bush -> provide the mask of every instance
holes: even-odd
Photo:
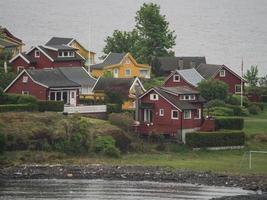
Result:
[[[131,129],[134,122],[134,120],[131,114],[125,113],[113,113],[109,115],[108,119],[110,122],[110,123],[119,127],[124,130],[129,132]]]
[[[267,95],[262,95],[262,102],[263,102],[267,103]]]
[[[234,105],[226,104],[226,107],[232,109],[234,114],[234,116],[248,116],[249,114],[248,110],[244,107],[242,107],[238,105]]]
[[[227,99],[227,103],[233,105],[241,105],[241,96],[239,95],[229,95]],[[243,104],[246,108],[247,107],[250,105],[250,102],[246,96],[243,96]]]
[[[119,149],[118,149],[114,146],[106,146],[108,147],[104,149],[104,154],[110,157],[117,158],[121,157],[120,156],[120,152]]]
[[[260,111],[260,109],[257,105],[253,104],[254,105],[249,106],[248,110],[250,114],[255,115],[259,113]]]
[[[5,148],[6,141],[5,140],[5,135],[0,132],[0,154],[4,152]]]
[[[204,106],[208,108],[217,107],[221,107],[225,106],[225,102],[221,100],[215,99],[216,100],[212,100],[208,102],[208,103]]]
[[[221,117],[216,117],[215,120],[215,126],[216,130],[223,129],[240,130],[242,130],[244,127],[244,119],[242,118],[237,118]]]
[[[17,104],[18,102],[18,101],[22,95],[20,94],[5,94],[5,97],[4,102],[0,102],[3,104]]]
[[[17,111],[34,111],[38,110],[38,106],[34,104],[6,104],[4,105],[0,105],[0,112],[4,112]]]
[[[98,136],[95,140],[94,142],[95,148],[94,147],[95,152],[99,153],[103,153],[108,156],[112,157],[116,157],[116,158],[120,156],[120,152],[119,149],[116,148],[115,144],[115,140],[110,136]]]
[[[259,107],[261,111],[263,111],[265,106],[264,103],[260,103],[255,102],[251,103],[251,105],[255,105]]]
[[[29,95],[21,95],[16,103],[19,104],[35,104],[35,105],[37,104],[37,100],[36,97]]]
[[[222,100],[226,100],[228,92],[228,85],[225,83],[221,81],[217,80],[202,80],[198,85],[198,89],[200,92],[201,96],[205,98],[205,99],[209,101],[211,100],[218,99]]]
[[[64,109],[64,102],[62,101],[38,101],[38,105],[40,113],[41,112],[47,111],[62,112]]]
[[[210,109],[209,110],[209,114],[213,116],[233,116],[234,114],[234,113],[233,109],[225,107],[214,107]]]
[[[120,113],[122,110],[122,105],[120,104],[107,104],[107,112],[110,113]]]
[[[234,131],[227,132],[223,131],[225,132],[201,132],[187,133],[186,136],[186,144],[191,147],[195,148],[210,147],[216,147],[233,146],[237,146],[244,145],[245,141],[245,136],[244,132],[240,131],[238,131],[232,132]]]

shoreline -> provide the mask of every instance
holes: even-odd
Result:
[[[168,182],[181,183],[198,184],[212,186],[238,187],[246,190],[261,191],[266,194],[267,190],[267,175],[234,175],[220,174],[208,171],[202,172],[187,170],[176,170],[159,167],[145,166],[118,166],[100,165],[97,164],[93,165],[22,165],[3,168],[0,168],[0,179],[93,179],[116,180],[143,181]]]

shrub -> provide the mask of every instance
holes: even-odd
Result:
[[[225,106],[225,102],[221,100],[216,99],[214,100],[209,101],[206,105],[207,108],[217,107],[221,107]]]
[[[120,113],[122,111],[122,107],[121,104],[107,104],[107,112],[110,113]]]
[[[132,127],[132,126],[134,122],[134,120],[131,114],[125,113],[113,113],[109,115],[108,120],[109,120],[111,124],[115,125],[123,129],[124,130],[129,132]]]
[[[186,136],[186,144],[191,147],[195,148],[208,147],[214,147],[233,146],[237,146],[244,145],[245,141],[245,136],[244,132],[240,131],[232,131],[228,132],[224,131],[225,132],[201,132],[187,133]]]
[[[47,111],[62,112],[64,109],[64,102],[62,101],[38,101],[38,105],[40,113],[41,112]]]
[[[227,103],[233,105],[241,105],[241,96],[239,95],[229,95],[227,99]],[[243,96],[243,104],[246,108],[247,107],[250,105],[250,102],[246,96]]]
[[[263,111],[265,106],[264,103],[260,103],[255,102],[251,103],[251,105],[255,105],[259,107],[261,111]]]
[[[267,103],[267,95],[262,95],[262,102],[263,102]]]
[[[0,154],[4,152],[5,148],[6,141],[5,140],[5,135],[0,132]]]
[[[222,100],[226,100],[228,92],[228,85],[225,83],[221,81],[217,80],[202,80],[198,85],[198,89],[200,92],[201,96],[203,96],[206,100],[210,101],[211,100],[218,99]]]
[[[240,130],[242,130],[244,127],[244,119],[239,117],[240,118],[235,117],[237,118],[221,117],[216,117],[215,120],[215,124],[216,130],[223,129]]]
[[[18,102],[18,101],[22,95],[20,94],[6,94],[5,102],[1,102],[4,104],[17,104]]]
[[[34,111],[38,110],[38,106],[34,104],[6,104],[4,105],[0,105],[0,112],[4,112],[17,111]]]
[[[225,107],[214,107],[210,109],[209,108],[210,115],[215,116],[233,116],[234,114],[234,113],[233,109]]]
[[[107,146],[104,150],[104,154],[110,157],[117,158],[121,157],[120,156],[120,152],[119,149],[118,149],[114,146]]]
[[[99,136],[95,139],[94,144],[95,145],[94,148],[95,152],[104,152],[107,147],[111,146],[115,147],[115,139],[114,141],[113,137],[109,136]]]
[[[36,97],[29,95],[21,95],[16,103],[19,104],[37,104],[37,101]]]
[[[238,105],[236,105],[226,104],[226,107],[232,109],[235,116],[248,116],[249,114],[248,110],[244,107],[242,107]]]
[[[260,111],[260,109],[257,105],[253,104],[254,105],[249,106],[248,110],[250,114],[255,115],[259,113]]]

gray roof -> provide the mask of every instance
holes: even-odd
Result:
[[[79,84],[68,79],[62,72],[59,68],[54,68],[56,69],[41,69],[35,70],[37,69],[30,70],[26,70],[34,80],[40,83],[49,87],[50,88],[59,88],[76,87],[80,87],[80,84]]]
[[[64,44],[66,45],[70,43],[73,39],[74,38],[68,38],[56,37],[52,37],[45,45],[49,46],[54,45],[60,45]]]
[[[202,63],[206,63],[206,58],[204,57],[157,57],[157,59],[159,62],[161,71],[166,72],[175,71],[173,70],[180,69],[188,69],[196,67]]]
[[[127,53],[110,53],[110,55],[109,53],[105,59],[104,59],[102,63],[100,63],[93,65],[90,66],[91,69],[101,69],[107,66],[118,64],[120,63],[126,54]]]
[[[0,38],[0,46],[2,46],[6,48],[14,47],[19,46],[15,44],[4,40],[5,39]]]
[[[59,70],[70,80],[83,86],[87,86],[92,88],[97,80],[93,78],[93,77],[89,75],[83,67],[60,67]]]
[[[36,62],[35,58],[34,58],[30,56],[24,52],[21,54],[29,61],[31,62],[29,63],[35,63]]]
[[[185,101],[178,100],[173,96],[167,93],[163,90],[161,88],[155,87],[156,88],[152,88],[164,97],[170,102],[178,108],[182,110],[196,109],[196,107],[189,103]]]
[[[180,86],[178,87],[161,87],[161,89],[167,92],[168,92],[176,94],[199,94],[199,91],[195,90],[192,89],[186,86]]]
[[[216,75],[223,66],[222,65],[206,64],[200,64],[196,69],[202,77],[206,78],[204,79],[209,79]]]
[[[197,87],[197,84],[201,82],[201,81],[205,79],[194,69],[196,68],[191,68],[193,69],[186,69],[180,70],[176,70],[176,72],[180,74],[187,82],[196,87]]]
[[[46,45],[46,46],[54,48],[60,50],[67,50],[72,51],[70,50],[74,51],[78,49],[65,45]]]

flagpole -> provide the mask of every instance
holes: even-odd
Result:
[[[241,69],[241,107],[243,107],[243,58],[242,56]]]

